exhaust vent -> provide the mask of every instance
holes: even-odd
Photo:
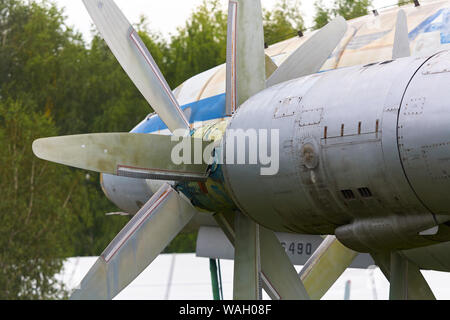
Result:
[[[351,190],[341,190],[341,192],[346,200],[352,200],[356,199],[354,192]]]
[[[365,187],[366,188],[359,188],[358,191],[361,196],[361,197],[365,198],[369,198],[373,196],[372,193],[369,188]]]

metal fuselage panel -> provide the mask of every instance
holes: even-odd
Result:
[[[445,108],[449,72],[450,56],[446,53],[429,58],[408,58],[336,70],[317,74],[284,83],[262,91],[244,103],[231,120],[226,130],[221,148],[227,159],[228,133],[233,130],[279,130],[279,170],[276,175],[268,176],[261,175],[262,165],[222,165],[217,183],[225,182],[227,194],[240,209],[262,225],[275,231],[309,234],[335,234],[343,244],[359,252],[376,251],[390,247],[394,249],[407,249],[450,240],[448,236],[450,228],[443,227],[438,234],[425,236],[419,233],[449,220],[449,208],[445,193],[448,189],[449,137],[450,114]],[[122,178],[105,176],[104,184],[107,195],[129,212],[137,210],[141,202],[155,191],[149,181],[117,181]],[[190,192],[208,211],[215,212],[217,208],[208,206],[211,193],[206,193],[207,201],[191,191]],[[123,191],[112,190],[119,185]],[[217,124],[221,120],[209,120]],[[151,122],[144,121],[139,127]]]
[[[142,207],[153,195],[166,181],[162,181],[124,177],[117,176],[106,174],[102,174],[101,182],[102,190],[111,202],[112,202],[118,207],[125,212],[133,215],[137,213]]]
[[[241,210],[263,225],[276,231],[315,234],[336,234],[343,243],[361,251],[376,250],[380,244],[403,248],[427,243],[418,233],[437,224],[436,218],[417,196],[404,173],[397,142],[397,126],[399,110],[406,90],[411,80],[427,59],[423,58],[408,58],[362,66],[347,68],[313,75],[281,84],[266,90],[248,100],[231,120],[228,129],[272,129],[279,130],[280,142],[280,168],[278,174],[271,176],[260,175],[261,165],[224,165],[224,172],[228,190]],[[442,115],[441,125],[450,123],[450,112]],[[446,89],[446,82],[435,84],[435,92]]]
[[[400,152],[404,168],[411,185],[418,197],[428,209],[436,215],[437,219],[442,215],[447,216],[450,212],[450,199],[449,195],[450,185],[450,123],[449,119],[450,109],[450,91],[447,87],[450,83],[450,53],[446,51],[436,55],[423,66],[412,80],[405,94],[400,112],[398,132]]]

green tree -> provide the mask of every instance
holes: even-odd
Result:
[[[413,1],[410,0],[399,0],[398,3],[398,5],[399,7],[410,3]]]
[[[221,9],[221,5],[219,0],[205,1],[192,13],[185,25],[177,29],[177,34],[172,36],[169,46],[168,58],[167,64],[163,62],[162,67],[163,71],[172,89],[191,77],[225,62],[226,58],[227,18],[227,13]],[[295,36],[297,32],[304,29],[304,21],[299,10],[300,4],[300,0],[280,0],[275,6],[274,10],[270,11],[264,10],[264,32],[266,41],[269,45],[286,39]]]
[[[224,11],[220,8],[220,0],[215,0],[209,1],[203,0],[202,4],[194,11],[186,23],[185,26],[177,30],[178,34],[171,36],[170,53],[167,76],[169,84],[173,88],[195,75],[212,68],[225,62],[226,58],[227,16]]]
[[[314,17],[314,24],[313,29],[319,29],[321,28],[330,22],[332,13],[330,9],[327,9],[324,5],[322,0],[321,0],[314,2],[314,8],[315,6],[316,13]]]
[[[343,17],[347,20],[353,19],[362,16],[369,14],[369,8],[372,4],[372,0],[338,0],[335,5],[337,6],[332,10],[335,16],[339,15]]]
[[[369,8],[372,4],[372,0],[336,0],[332,8],[326,8],[323,4],[322,0],[315,1],[316,14],[314,18],[314,28],[317,29],[322,27],[335,17],[339,15],[348,20],[369,14]]]
[[[86,63],[87,65],[83,80],[90,84],[86,91],[86,101],[84,104],[88,109],[97,110],[94,116],[91,113],[91,118],[90,131],[101,132],[128,132],[146,116],[153,111],[151,107],[138,90],[124,71],[105,43],[97,33],[92,41]],[[159,33],[153,32],[148,28],[146,18],[142,16],[140,21],[137,25],[137,30],[144,43],[145,43],[163,74],[167,77],[169,70],[169,51],[168,44]],[[168,79],[169,84],[171,79]]]
[[[64,24],[63,13],[48,1],[26,3],[19,0],[0,0],[0,144],[2,163],[0,189],[8,199],[0,203],[1,237],[0,272],[0,299],[44,299],[63,296],[64,291],[54,279],[54,275],[60,271],[63,258],[76,255],[98,255],[129,219],[121,217],[105,218],[105,212],[116,211],[113,205],[103,196],[97,181],[86,180],[86,172],[67,168],[38,160],[31,151],[31,144],[35,138],[64,134],[90,132],[95,122],[95,116],[100,117],[104,110],[92,107],[98,101],[105,102],[105,96],[96,96],[97,89],[105,90],[103,86],[94,87],[87,81],[92,66],[105,65],[101,59],[93,61],[81,37]],[[105,68],[103,76],[110,71]],[[129,120],[128,129],[132,126]],[[115,89],[121,93],[120,87]]]
[[[264,35],[266,44],[269,45],[294,37],[298,32],[304,30],[304,21],[301,13],[299,9],[300,7],[300,0],[279,0],[276,4],[273,10],[263,10],[264,22]]]
[[[64,257],[71,254],[70,229],[74,217],[71,212],[70,201],[71,195],[78,191],[67,187],[75,175],[68,169],[39,160],[32,154],[31,145],[34,139],[57,133],[54,124],[45,116],[30,110],[30,106],[18,101],[9,100],[0,102],[0,156],[2,165],[0,169],[0,188],[3,198],[0,202],[0,278],[0,299],[48,299],[64,296],[64,287],[54,279],[54,275],[60,271]]]
[[[78,69],[86,51],[80,35],[73,32],[69,27],[64,24],[64,18],[61,12],[50,2],[44,0],[40,3],[32,2],[25,4],[21,1],[10,0],[1,2],[0,7],[1,17],[0,32],[3,36],[2,46],[0,50],[0,92],[3,97],[9,97],[13,99],[20,99],[24,95],[35,102],[36,109],[54,118],[61,116],[56,111],[63,109],[69,110],[77,107],[76,102],[68,98],[72,96],[76,97],[82,88],[82,83],[77,81]]]
[[[78,170],[70,170],[75,172],[75,177],[69,187],[65,186],[66,190],[75,189],[77,192],[72,195],[69,202],[73,218],[71,225],[71,229],[69,233],[70,241],[73,250],[70,256],[96,256],[100,255],[117,234],[129,220],[129,217],[117,216],[106,216],[106,213],[119,211],[104,195],[99,185],[99,175],[95,173],[88,173]]]

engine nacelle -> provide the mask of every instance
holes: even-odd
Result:
[[[126,213],[134,215],[139,211],[144,204],[148,201],[164,182],[164,181],[147,180],[116,176],[105,174],[101,174],[101,182],[102,190],[109,200]]]
[[[404,249],[449,240],[448,227],[442,224],[450,220],[450,112],[450,54],[444,51],[430,58],[409,58],[335,70],[313,75],[281,84],[263,91],[244,103],[229,123],[223,146],[225,157],[232,149],[237,154],[245,152],[247,164],[224,164],[223,171],[228,191],[239,208],[259,223],[276,231],[310,234],[335,234],[345,245],[360,251],[373,251],[388,247]],[[258,132],[258,149],[272,130],[279,133],[278,151],[268,142],[269,153],[279,152],[279,172],[274,175],[262,175],[263,163],[248,165],[254,150],[250,145],[251,132]],[[247,132],[247,144],[240,151],[236,143],[232,148],[227,147],[231,142],[229,133],[241,129]],[[268,133],[261,135],[268,128]]]

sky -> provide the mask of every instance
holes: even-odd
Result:
[[[159,31],[165,38],[169,38],[169,34],[175,34],[178,26],[183,26],[185,22],[196,7],[202,3],[202,0],[165,0],[161,1],[151,0],[116,0],[117,4],[132,23],[138,22],[141,15],[148,16],[150,30]],[[54,0],[59,7],[65,7],[65,14],[68,18],[68,24],[75,27],[75,29],[81,32],[86,40],[91,40],[91,32],[92,22],[81,0]],[[304,0],[299,2],[301,3],[301,11],[305,20],[307,28],[311,26],[314,13],[314,0]],[[372,5],[377,8],[397,3],[397,0],[374,0]],[[263,7],[270,10],[274,6],[277,0],[261,0]],[[221,0],[225,9],[228,2],[227,0]],[[333,3],[333,0],[324,0],[325,4]]]

